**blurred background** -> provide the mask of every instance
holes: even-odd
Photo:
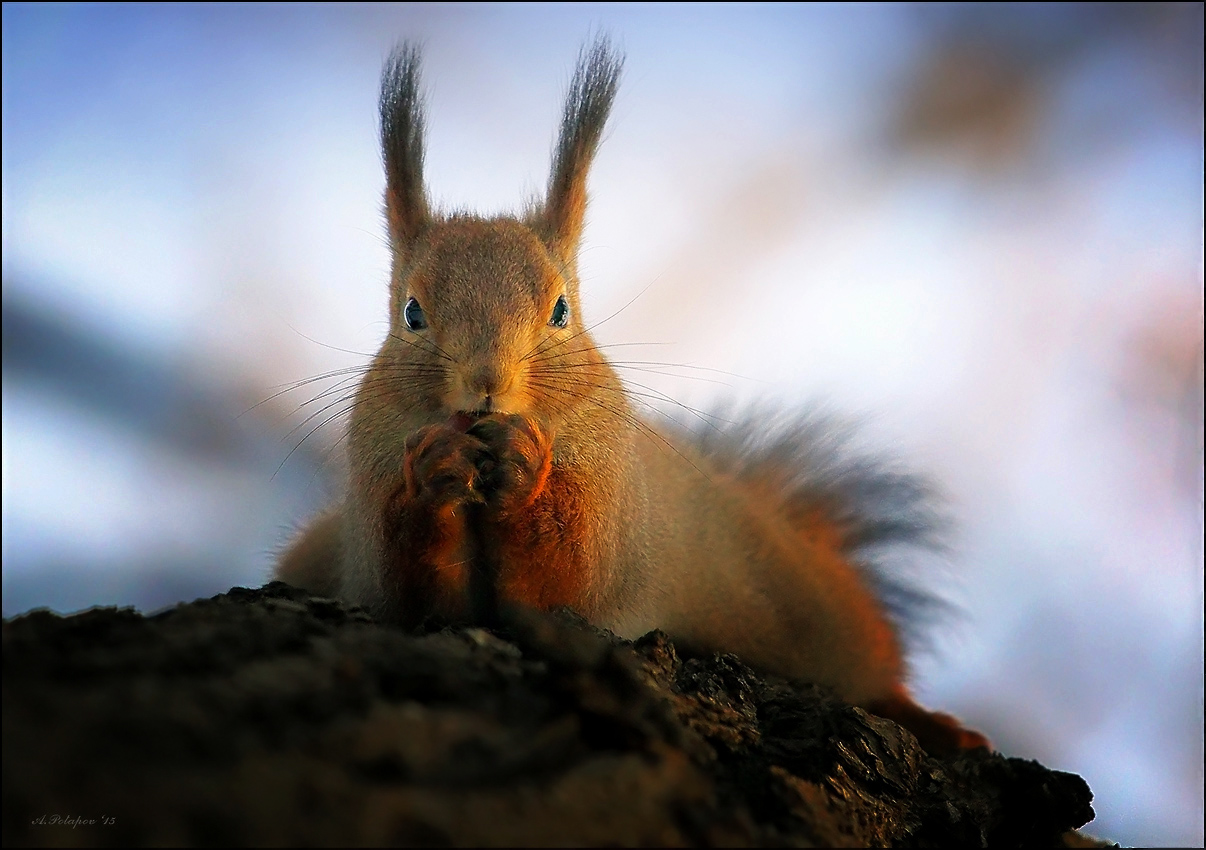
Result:
[[[543,188],[560,102],[582,40],[600,29],[614,34],[629,56],[620,96],[595,169],[582,269],[589,322],[623,311],[595,331],[601,343],[650,343],[623,349],[622,359],[667,364],[628,377],[703,410],[723,399],[799,405],[816,399],[860,417],[869,440],[932,474],[948,494],[958,524],[949,594],[964,612],[915,663],[919,696],[983,729],[1003,751],[1084,775],[1096,794],[1093,832],[1130,845],[1202,845],[1202,805],[1202,116],[1201,4],[830,6],[733,5],[51,6],[6,3],[3,7],[3,614],[119,603],[149,610],[263,581],[287,537],[339,490],[342,375],[288,389],[295,382],[363,364],[385,336],[388,260],[383,240],[376,106],[379,66],[398,37],[423,40],[429,104],[428,184],[438,203],[485,212],[509,211]]]

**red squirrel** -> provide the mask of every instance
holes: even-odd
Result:
[[[418,49],[404,43],[385,64],[380,99],[381,138],[386,175],[385,208],[392,260],[388,335],[358,388],[348,428],[349,481],[343,502],[313,522],[280,558],[278,579],[358,604],[383,619],[414,626],[429,618],[462,620],[470,613],[478,540],[489,541],[493,588],[500,599],[541,609],[568,606],[593,623],[631,639],[658,627],[689,650],[733,652],[756,669],[829,686],[845,700],[905,725],[931,753],[987,746],[985,737],[916,704],[907,691],[900,635],[876,591],[874,571],[860,551],[910,525],[911,517],[873,516],[859,503],[894,478],[866,467],[802,463],[828,451],[818,430],[751,421],[742,434],[696,440],[640,418],[619,378],[582,321],[577,262],[587,200],[587,176],[617,89],[623,60],[605,37],[584,48],[567,95],[546,196],[520,216],[443,215],[430,207],[423,179],[424,125]]]

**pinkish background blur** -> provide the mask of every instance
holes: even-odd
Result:
[[[915,665],[920,696],[984,729],[1004,751],[1085,775],[1096,794],[1094,832],[1127,844],[1202,845],[1202,5],[1194,4],[899,6],[59,6],[3,5],[3,613],[132,603],[148,610],[266,579],[274,550],[330,494],[339,469],[338,418],[311,435],[298,406],[330,384],[311,385],[251,409],[289,382],[364,362],[385,333],[387,255],[383,245],[375,110],[380,63],[397,38],[424,40],[429,98],[428,184],[439,201],[484,212],[509,210],[543,187],[560,100],[581,41],[600,28],[615,35],[629,55],[620,97],[595,169],[583,267],[588,319],[599,320],[644,293],[596,333],[602,343],[660,343],[632,357],[739,374],[721,386],[668,367],[655,386],[694,408],[725,398],[801,403],[814,398],[865,417],[872,440],[931,472],[948,492],[960,524],[953,595],[966,612]]]

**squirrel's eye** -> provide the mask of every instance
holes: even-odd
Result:
[[[554,306],[551,317],[549,321],[549,325],[559,328],[564,328],[568,323],[570,312],[568,302],[563,294],[558,299]]]
[[[404,308],[404,319],[408,328],[415,331],[427,328],[427,321],[423,310],[415,298],[411,297],[408,300]]]

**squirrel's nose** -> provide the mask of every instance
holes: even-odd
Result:
[[[492,401],[509,389],[513,382],[513,376],[510,372],[493,365],[479,367],[472,372],[467,384],[469,389],[485,399],[484,409],[488,409]]]

